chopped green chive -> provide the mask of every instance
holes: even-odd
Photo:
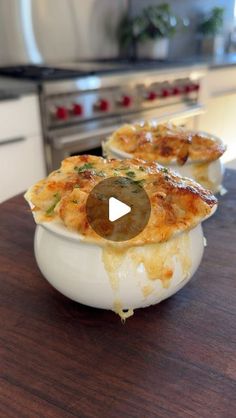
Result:
[[[74,167],[74,171],[75,170],[79,173],[81,173],[92,168],[93,168],[93,164],[91,163],[85,163],[84,165],[79,167],[77,166]]]
[[[117,181],[116,179],[114,183],[122,187],[124,187],[128,185],[130,181],[130,180],[124,177],[121,177],[117,179]]]
[[[55,208],[57,204],[60,200],[61,198],[59,193],[55,193],[57,194],[53,194],[55,195],[53,196],[55,199],[54,203],[47,209],[46,214],[49,215],[53,214]]]
[[[92,175],[100,176],[101,177],[105,177],[106,175],[102,170],[98,171],[94,169],[94,164],[92,163],[85,163],[84,165],[79,167],[77,166],[73,167],[75,168],[73,169],[79,173],[82,173],[88,170],[89,170]]]

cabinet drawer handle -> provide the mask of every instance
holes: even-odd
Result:
[[[12,137],[14,138],[3,139],[5,140],[0,140],[0,146],[2,145],[15,143],[22,142],[27,139],[25,138],[27,137]]]

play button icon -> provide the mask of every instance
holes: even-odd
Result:
[[[131,239],[140,234],[148,223],[151,209],[148,196],[142,184],[127,177],[117,176],[100,181],[92,190],[89,194],[86,204],[86,209],[87,219],[90,225],[97,234],[106,239],[112,241],[126,241]]]
[[[127,205],[119,200],[113,197],[109,198],[109,219],[112,223],[113,222],[119,219],[130,212],[131,212],[131,207]]]

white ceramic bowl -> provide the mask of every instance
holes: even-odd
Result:
[[[220,192],[223,179],[224,171],[224,167],[222,161],[219,159],[207,164],[201,164],[201,161],[194,162],[189,160],[182,166],[179,165],[174,161],[168,164],[165,164],[165,167],[172,169],[177,172],[182,176],[188,177],[193,179],[197,182],[203,185],[203,187],[208,188],[214,193]],[[115,146],[110,145],[108,141],[103,142],[103,154],[110,158],[125,159],[133,158],[132,154],[127,153],[114,147]],[[217,136],[211,135],[216,141],[222,143],[222,142]],[[205,132],[199,132],[203,134],[210,135]]]
[[[163,244],[155,244],[138,247],[131,247],[124,252],[121,258],[114,256],[112,247],[107,248],[95,243],[88,242],[76,233],[70,232],[62,224],[45,223],[37,225],[35,236],[35,254],[38,265],[45,278],[59,291],[66,296],[80,303],[94,307],[113,310],[126,318],[131,315],[134,309],[158,303],[174,294],[189,281],[199,266],[203,254],[204,242],[201,224],[188,232],[183,233]],[[169,255],[168,266],[172,266],[173,276],[165,283],[157,277],[150,278],[150,273],[143,262],[136,261],[149,258],[152,264],[152,270],[162,262],[165,264],[166,255]],[[130,310],[123,314],[121,310]]]

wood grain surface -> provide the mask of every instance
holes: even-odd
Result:
[[[214,217],[205,222],[204,229],[208,243],[201,266],[191,282],[172,298],[156,306],[138,310],[124,325],[114,313],[85,307],[69,300],[52,288],[41,275],[35,262],[33,250],[34,222],[27,206],[21,195],[0,205],[0,351],[1,358],[0,418],[68,418],[72,417],[89,418],[236,418],[236,171],[227,171],[225,181],[229,193],[219,198],[219,208]]]

